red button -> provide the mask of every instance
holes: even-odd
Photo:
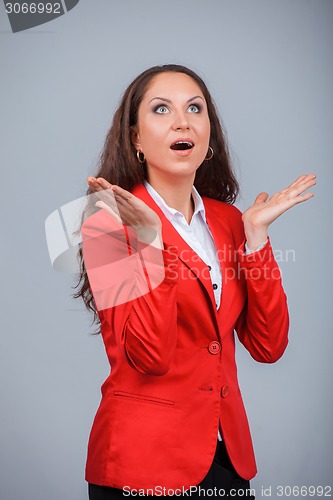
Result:
[[[221,347],[220,343],[216,341],[213,341],[209,344],[208,349],[211,354],[217,354],[221,351]]]
[[[229,389],[230,388],[226,385],[224,385],[223,387],[222,385],[221,392],[221,397],[224,398],[228,395]]]

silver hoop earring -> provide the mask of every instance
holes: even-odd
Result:
[[[145,163],[145,159],[144,154],[142,151],[138,150],[136,155],[138,160],[141,164]]]
[[[211,152],[210,156],[205,158],[205,161],[207,161],[211,160],[214,155],[214,151],[212,147],[210,146],[209,145],[209,149],[207,153],[208,153],[210,149],[210,154]]]

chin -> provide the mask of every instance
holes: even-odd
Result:
[[[201,159],[199,164],[195,157],[178,157],[176,158],[171,158],[171,160],[163,162],[163,164],[160,163],[148,162],[148,173],[150,169],[150,171],[160,175],[164,177],[171,176],[176,178],[187,177],[191,176],[194,177],[197,170],[202,163]]]

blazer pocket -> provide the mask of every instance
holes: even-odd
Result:
[[[117,397],[126,399],[131,400],[139,401],[143,402],[156,404],[166,406],[174,406],[175,402],[171,400],[160,398],[153,396],[131,393],[123,391],[115,390],[117,391],[113,391],[113,395]]]

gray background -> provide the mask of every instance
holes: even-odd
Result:
[[[0,7],[1,76],[1,263],[1,353],[0,498],[6,500],[79,500],[87,498],[84,471],[87,438],[100,397],[100,385],[109,373],[101,338],[90,335],[90,318],[80,303],[70,298],[74,275],[55,272],[50,265],[44,231],[44,220],[53,210],[85,193],[87,176],[91,174],[122,91],[139,72],[154,64],[174,62],[190,66],[205,79],[217,103],[226,128],[242,190],[237,206],[244,210],[263,189],[272,194],[304,173],[315,172],[319,176],[314,198],[286,213],[270,229],[274,249],[295,251],[295,260],[280,262],[291,313],[290,344],[283,358],[274,366],[255,363],[241,345],[238,349],[239,376],[253,434],[259,472],[252,484],[261,499],[261,486],[272,486],[272,498],[277,498],[276,486],[332,485],[332,346],[331,301],[332,207],[331,203],[332,161],[332,30],[333,2],[329,0],[165,0],[81,1],[72,11],[52,22],[25,32],[12,34],[3,3]]]

